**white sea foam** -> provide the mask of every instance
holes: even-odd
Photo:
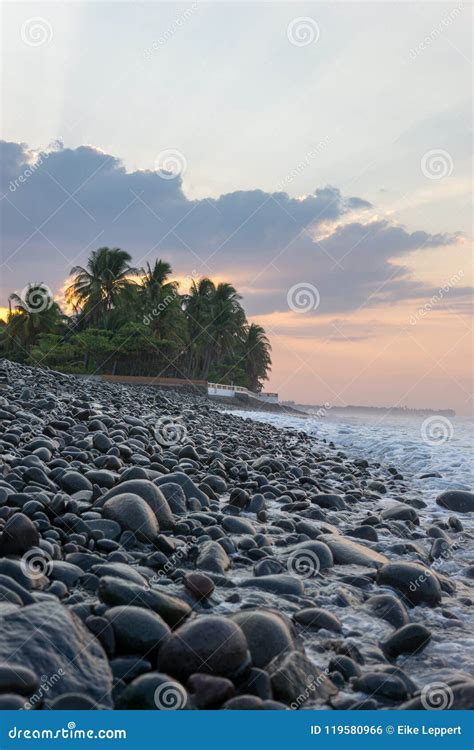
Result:
[[[434,502],[440,493],[448,489],[471,489],[473,485],[474,467],[474,419],[450,417],[452,428],[446,441],[438,445],[429,445],[422,437],[422,427],[425,417],[409,415],[387,416],[364,414],[341,415],[329,412],[322,418],[238,410],[236,415],[271,424],[278,428],[302,430],[318,439],[333,443],[351,458],[366,458],[372,466],[375,461],[385,467],[393,466],[402,473],[417,495],[422,496],[427,505],[426,510],[418,510],[424,526],[437,518],[445,520],[452,512],[441,508]],[[474,550],[471,542],[474,525],[472,514],[460,514],[465,532],[455,538],[456,545],[447,557],[437,562],[437,571],[447,576],[457,586],[457,594],[446,602],[455,620],[446,618],[440,608],[415,607],[410,616],[412,620],[422,622],[435,632],[435,637],[430,649],[419,655],[410,657],[410,674],[420,686],[438,679],[445,669],[474,674],[474,638],[468,630],[472,617],[470,610],[457,597],[461,595],[470,596],[470,591],[463,573],[466,566],[474,564]],[[392,629],[382,621],[368,617],[364,609],[342,609],[332,606],[331,610],[343,620],[345,628],[356,630],[375,640],[390,633]],[[442,476],[421,479],[422,475],[435,472]],[[314,653],[316,661],[320,654],[317,648]],[[312,654],[312,644],[308,642],[308,650]],[[459,630],[459,621],[463,623],[463,631]]]
[[[374,416],[369,414],[340,415],[329,412],[322,418],[298,416],[268,412],[234,411],[237,415],[272,424],[277,427],[303,430],[309,434],[332,443],[346,451],[350,457],[367,458],[371,462],[378,462],[386,466],[394,466],[407,478],[412,480],[415,488],[425,496],[426,501],[447,489],[471,489],[474,483],[474,419],[455,417],[449,419],[452,426],[452,436],[447,435],[446,441],[433,445],[423,440],[422,427],[426,417],[407,415]],[[442,476],[420,479],[421,475],[435,472]]]

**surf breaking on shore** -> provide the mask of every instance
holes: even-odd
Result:
[[[0,464],[0,708],[244,709],[471,708],[474,702],[472,604],[472,519],[474,495],[463,489],[446,489],[431,505],[398,468],[351,455],[298,429],[281,429],[222,411],[203,396],[154,388],[100,383],[2,361],[6,380],[0,392]]]

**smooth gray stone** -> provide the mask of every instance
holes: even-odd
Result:
[[[68,692],[79,692],[112,709],[112,676],[107,658],[101,645],[90,633],[80,620],[63,606],[52,601],[46,601],[24,607],[16,612],[0,616],[0,661],[8,661],[14,653],[15,659],[38,675],[48,675],[59,674],[61,678],[51,686],[49,695],[53,698]]]

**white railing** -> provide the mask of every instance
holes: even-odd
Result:
[[[242,393],[247,395],[252,398],[269,403],[278,403],[278,393],[259,393],[253,392],[244,387],[233,385],[229,385],[213,383],[208,383],[208,396],[233,397],[238,393]]]

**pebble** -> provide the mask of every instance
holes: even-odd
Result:
[[[134,494],[119,494],[107,500],[102,508],[103,512],[104,518],[112,520],[118,523],[121,527],[134,533],[139,540],[152,543],[156,540],[159,530],[158,522],[149,505],[140,497]]]
[[[436,503],[440,506],[459,513],[469,513],[474,512],[474,493],[465,491],[452,490],[441,493],[436,499]]]
[[[240,672],[249,662],[248,644],[244,633],[236,623],[222,616],[209,615],[200,617],[189,623],[182,626],[166,640],[159,652],[158,661],[159,668],[175,677],[182,682],[187,680],[191,675],[197,672],[231,678]]]
[[[278,614],[273,612],[257,610],[253,611],[243,611],[232,616],[233,621],[239,625],[245,635],[251,655],[253,665],[260,668],[265,668],[271,660],[283,652],[293,649],[295,644],[294,635],[291,624]]]
[[[440,604],[442,595],[440,584],[435,574],[429,569],[419,564],[408,562],[397,562],[384,565],[378,572],[377,579],[377,584],[388,586],[401,593],[406,601],[413,605],[424,603],[430,606],[436,606]]]
[[[0,367],[7,375],[0,393],[0,449],[3,471],[0,481],[0,708],[23,709],[45,675],[61,676],[34,706],[36,710],[142,709],[271,710],[420,708],[420,691],[437,677],[452,688],[454,708],[472,708],[473,685],[464,669],[469,655],[473,571],[468,556],[474,496],[465,489],[450,488],[442,477],[437,485],[447,489],[430,500],[427,489],[437,478],[427,476],[422,489],[394,467],[351,456],[334,445],[293,429],[283,430],[234,415],[192,391],[116,385],[1,361]],[[156,440],[156,421],[161,418],[183,421],[187,436],[168,446]],[[395,663],[403,655],[403,672]]]
[[[431,638],[431,633],[426,627],[418,623],[410,623],[398,629],[387,639],[381,643],[383,651],[391,658],[395,658],[401,654],[413,653],[417,653],[424,649],[428,644]]]

